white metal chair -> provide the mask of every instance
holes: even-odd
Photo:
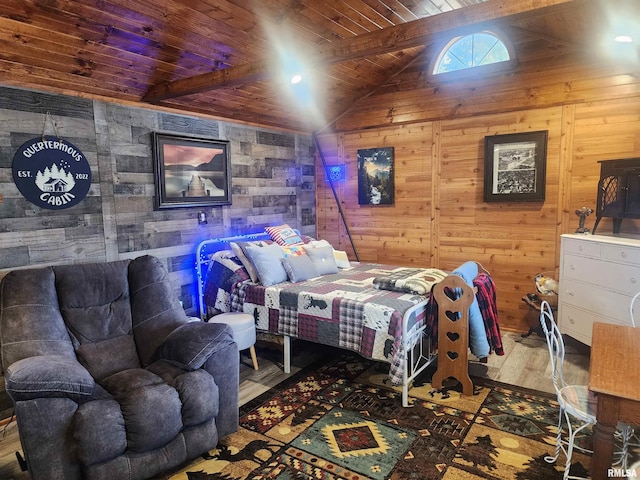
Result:
[[[624,462],[621,468],[627,469],[628,466],[626,461],[628,458],[628,451],[631,446],[636,449],[640,448],[640,439],[633,426],[626,426],[622,433],[623,437]],[[640,295],[640,291],[638,291],[630,301],[629,310],[631,326],[635,328],[636,326],[633,309],[634,304]],[[636,463],[640,466],[640,462]]]
[[[545,335],[549,352],[552,370],[552,379],[560,409],[555,454],[544,458],[549,463],[556,463],[561,451],[565,454],[566,460],[563,479],[581,479],[585,477],[570,476],[572,456],[574,449],[592,455],[592,451],[575,444],[576,437],[580,432],[596,424],[596,414],[597,402],[595,396],[586,385],[569,385],[565,382],[563,374],[563,366],[565,354],[565,347],[563,338],[554,320],[552,311],[548,302],[543,301],[541,306],[540,321],[542,329]],[[622,449],[616,453],[616,464],[621,465],[621,468],[626,468],[628,443],[633,431],[629,426],[619,424],[616,438],[622,441]],[[568,435],[566,439],[562,438],[563,428],[565,422]]]
[[[635,294],[630,303],[629,308],[630,317],[631,325],[635,328],[636,326],[634,318],[633,307],[635,302],[640,295],[640,291]]]

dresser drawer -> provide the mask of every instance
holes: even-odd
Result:
[[[562,262],[562,276],[560,280],[560,289],[567,280],[577,280],[581,282],[589,284],[595,287],[619,292],[631,296],[640,290],[640,266],[627,265],[616,263],[611,263],[587,257],[581,257],[574,255],[564,255]]]
[[[609,317],[599,315],[593,312],[583,310],[574,306],[562,304],[560,308],[558,326],[562,334],[568,335],[588,345],[591,345],[591,339],[592,335],[593,323],[598,322],[623,325],[629,325],[629,322],[626,323],[615,320]]]
[[[576,280],[565,279],[560,285],[560,292],[559,303],[579,308],[595,314],[623,324],[630,324],[630,320],[629,307],[632,297],[621,293],[602,289]],[[640,309],[640,302],[638,302],[636,309]]]
[[[640,291],[640,240],[618,237],[596,236],[585,236],[569,234],[561,236],[561,248],[559,291],[557,322],[562,333],[570,336],[590,346],[593,323],[598,322],[626,325],[631,325],[630,304],[634,295]],[[633,314],[636,324],[640,327],[640,298],[634,303]]]
[[[564,253],[571,253],[579,255],[600,258],[601,252],[601,244],[596,242],[588,241],[582,239],[562,237],[561,240],[562,249]]]
[[[635,265],[640,265],[640,248],[621,245],[602,245],[602,259],[604,260]]]
[[[602,264],[600,260],[591,258],[587,258],[571,254],[564,254],[562,259],[560,284],[567,279],[576,279],[585,281],[590,283],[597,284],[601,283],[596,279]]]

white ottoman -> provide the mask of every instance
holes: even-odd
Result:
[[[254,370],[258,370],[258,364],[254,345],[256,341],[256,337],[255,324],[253,316],[249,314],[238,312],[230,312],[216,315],[209,319],[207,323],[223,323],[229,325],[233,332],[233,337],[238,346],[238,351],[250,349]]]

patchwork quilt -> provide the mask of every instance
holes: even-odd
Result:
[[[212,255],[205,275],[204,292],[203,294],[206,308],[206,315],[208,319],[215,314],[238,310],[231,308],[231,298],[238,284],[251,280],[249,274],[241,262],[233,252],[229,250],[223,250],[217,252]]]
[[[429,293],[434,285],[445,278],[448,275],[443,271],[435,269],[409,269],[416,272],[412,273],[405,268],[400,268],[387,275],[373,278],[373,284],[376,288],[380,289],[424,295]]]
[[[216,252],[220,258],[213,263],[206,274],[205,303],[218,311],[241,311],[253,315],[259,330],[352,350],[368,358],[390,363],[390,379],[394,385],[402,384],[405,358],[402,341],[404,322],[407,330],[422,328],[425,320],[425,307],[430,294],[418,295],[412,292],[387,290],[374,285],[374,279],[393,278],[393,285],[405,278],[415,278],[419,275],[422,281],[437,282],[447,274],[437,269],[420,269],[368,263],[354,263],[351,268],[341,270],[336,274],[326,275],[298,283],[285,282],[267,287],[256,284],[244,278],[243,268],[231,253]]]

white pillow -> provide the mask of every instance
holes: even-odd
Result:
[[[335,250],[330,243],[326,240],[322,239],[323,240],[314,240],[305,245],[305,249],[326,247],[331,246],[333,250],[334,259],[338,268],[350,268],[350,263],[347,255],[345,251]]]
[[[256,268],[243,250],[245,246],[250,244],[258,247],[262,247],[268,244],[263,241],[254,241],[252,242],[230,242],[229,244],[231,248],[237,257],[243,265],[247,271],[252,282],[258,282],[258,276]]]
[[[338,268],[333,255],[333,247],[329,246],[311,248],[307,249],[307,254],[311,259],[319,275],[324,275],[338,272]]]
[[[287,273],[283,267],[281,259],[285,257],[284,252],[278,244],[275,243],[261,247],[249,244],[244,246],[243,251],[251,261],[257,272],[258,279],[263,286],[268,286],[287,281]]]
[[[322,239],[320,240],[313,240],[308,243],[305,247],[310,246],[314,248],[329,246],[333,246],[326,240]]]

